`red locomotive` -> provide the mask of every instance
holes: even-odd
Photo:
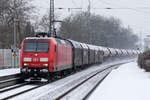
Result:
[[[24,79],[31,78],[42,78],[40,77],[47,78],[50,82],[51,78],[52,78],[58,75],[58,74],[61,75],[65,74],[66,72],[70,72],[70,70],[76,71],[76,69],[82,67],[86,65],[89,65],[97,63],[101,63],[109,58],[121,58],[134,56],[138,54],[138,52],[132,51],[132,52],[128,50],[124,50],[109,48],[98,46],[91,45],[71,40],[64,39],[51,37],[44,37],[44,34],[43,37],[32,37],[24,39],[21,45],[21,53],[20,58],[21,72]],[[127,53],[128,51],[128,55]]]
[[[24,78],[35,77],[47,77],[47,78],[51,77],[51,73],[52,73],[67,69],[72,68],[72,48],[71,44],[67,41],[53,38],[43,38],[36,37],[32,38],[28,38],[24,39],[21,45],[21,54],[20,58],[21,70],[22,73]]]

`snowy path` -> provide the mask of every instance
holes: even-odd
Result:
[[[88,100],[150,100],[150,73],[146,72],[138,67],[136,62],[132,62],[132,63],[125,64],[120,67],[117,69],[113,70],[99,86],[93,93],[89,98]]]

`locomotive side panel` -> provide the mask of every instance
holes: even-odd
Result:
[[[57,38],[57,44],[55,44],[55,64],[53,70],[53,72],[59,71],[67,69],[72,68],[72,48],[71,44],[70,44],[66,41],[62,40],[58,40]]]

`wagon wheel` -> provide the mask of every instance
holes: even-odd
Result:
[[[72,71],[73,69],[73,72],[77,72],[77,68],[74,64]]]

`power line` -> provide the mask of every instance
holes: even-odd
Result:
[[[133,10],[137,9],[135,10],[140,9],[150,9],[150,8],[135,8],[123,7],[102,7],[100,8],[89,8],[92,9],[121,9],[119,10],[124,9],[128,9],[132,10],[135,9]],[[80,8],[77,7],[73,7],[71,8],[67,7],[69,8],[63,7],[58,8],[60,7],[54,9],[86,9],[84,8],[78,7]]]
[[[149,11],[150,7],[148,7],[136,8],[122,7],[102,7],[100,8],[90,8],[93,9],[105,9],[109,8],[114,9],[148,9]],[[82,7],[58,7],[53,9],[60,9],[58,10],[65,9],[86,9]],[[39,6],[38,8],[46,9],[50,9],[47,7]]]
[[[122,8],[130,9],[137,12],[148,13],[143,11],[142,11],[136,8],[124,7]],[[115,6],[119,6],[122,7],[122,6],[114,4],[101,0],[99,1],[101,2],[108,5],[113,6],[111,5]]]
[[[145,9],[150,10],[150,7],[134,8],[124,7],[102,7],[100,8],[89,8],[92,10],[103,10],[101,9],[106,10],[130,10],[138,12],[143,13],[149,14],[149,12],[143,11],[140,10],[147,10]],[[53,9],[60,10],[68,10],[70,12],[72,10],[86,10],[86,8],[78,7],[67,8],[65,7],[58,7]],[[49,9],[49,8],[41,6],[37,7],[43,9]]]
[[[136,8],[122,8],[124,7],[121,8],[109,7],[106,7],[102,8],[89,8],[92,10],[103,10],[101,9],[106,10],[130,10],[138,12],[143,13],[149,14],[149,12],[147,12],[141,11]],[[68,11],[73,10],[82,10],[86,8],[54,8],[56,9],[63,10],[68,9]],[[140,8],[139,7],[139,9],[140,9]],[[148,8],[147,7],[147,9],[148,9]],[[150,8],[149,7],[149,9],[150,9]]]

